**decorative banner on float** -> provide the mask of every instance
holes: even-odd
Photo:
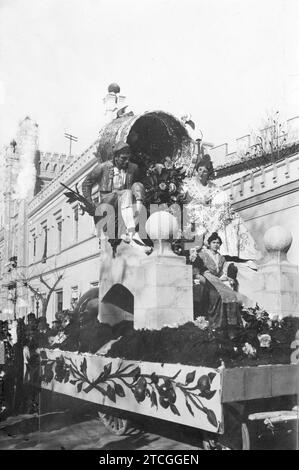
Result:
[[[166,364],[130,361],[87,354],[82,354],[57,350],[39,349],[41,387],[47,390],[68,395],[76,398],[111,407],[194,427],[213,432],[223,432],[223,421],[221,399],[221,371],[206,367],[189,366],[178,364]]]

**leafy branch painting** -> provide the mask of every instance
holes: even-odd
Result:
[[[127,397],[128,393],[132,394],[137,403],[141,403],[148,399],[152,407],[168,409],[175,415],[181,416],[182,410],[178,409],[177,404],[178,393],[183,394],[187,411],[194,417],[197,410],[205,414],[209,423],[218,429],[219,423],[213,410],[204,405],[203,400],[211,400],[218,390],[210,390],[216,373],[212,372],[201,376],[195,381],[196,370],[187,373],[183,382],[179,382],[177,378],[182,373],[179,369],[174,376],[160,375],[155,372],[148,374],[141,373],[140,367],[135,364],[125,364],[121,363],[115,371],[112,370],[112,362],[105,365],[97,377],[91,380],[88,375],[88,364],[85,356],[78,367],[71,357],[60,356],[55,359],[48,359],[45,350],[40,352],[42,369],[41,380],[48,384],[53,380],[70,384],[76,387],[77,393],[83,392],[87,394],[94,389],[114,403],[120,398]]]

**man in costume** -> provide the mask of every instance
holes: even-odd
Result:
[[[129,144],[120,142],[116,146],[114,151],[113,160],[100,163],[88,174],[83,183],[82,188],[83,196],[87,199],[89,203],[94,204],[91,195],[93,186],[98,183],[99,193],[99,203],[96,207],[94,220],[96,225],[102,220],[106,211],[107,217],[105,220],[108,231],[108,237],[110,240],[116,238],[121,238],[133,245],[136,245],[146,248],[135,228],[134,210],[133,206],[136,201],[136,211],[138,212],[142,209],[144,197],[144,187],[140,180],[138,166],[130,161],[131,155],[131,150]],[[112,207],[113,211],[105,210],[108,206]],[[115,233],[115,227],[118,227],[118,234]],[[100,224],[100,228],[104,228],[104,226]]]

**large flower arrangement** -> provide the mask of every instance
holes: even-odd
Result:
[[[118,325],[118,332],[114,335],[119,339],[112,343],[105,355],[110,358],[122,358],[127,360],[156,362],[161,363],[178,363],[186,365],[201,366],[216,368],[222,366],[229,367],[255,366],[265,364],[290,364],[299,330],[299,317],[270,318],[267,312],[261,309],[258,305],[254,308],[247,308],[242,310],[243,327],[236,327],[231,329],[212,329],[205,317],[199,317],[193,322],[189,322],[183,325],[166,326],[160,330],[134,330],[132,322],[123,322]],[[46,365],[43,380],[49,383],[55,375],[57,381],[69,381],[69,373],[58,358],[54,371],[51,363]],[[33,353],[27,365],[26,376],[39,365]]]
[[[145,330],[129,332],[118,341],[113,344],[106,356],[113,357],[122,357],[127,359],[171,363],[211,367],[218,367],[222,365],[226,367],[253,366],[264,364],[291,364],[292,345],[299,330],[299,318],[295,317],[275,318],[270,319],[269,314],[258,306],[242,310],[243,327],[233,327],[225,329],[212,329],[204,317],[197,318],[194,322],[190,322],[180,326],[166,327],[158,331],[151,331]]]
[[[147,168],[146,175],[143,181],[145,189],[145,204],[165,204],[169,206],[173,204],[180,204],[184,203],[186,197],[186,193],[183,188],[183,182],[185,178],[185,171],[183,167],[177,167],[169,156],[161,163],[153,163]]]

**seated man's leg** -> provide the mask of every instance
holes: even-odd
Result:
[[[121,222],[119,222],[119,237],[122,235],[121,229],[126,229],[127,233],[129,234],[129,238],[133,244],[141,245],[142,247],[146,248],[146,251],[151,251],[151,248],[147,247],[142,241],[139,235],[136,231],[136,222],[134,217],[133,200],[133,194],[131,190],[122,190],[119,194],[119,221],[122,220],[124,226],[121,226]]]
[[[127,231],[133,235],[135,232],[135,224],[133,210],[133,198],[132,191],[129,189],[125,190],[119,191],[118,206],[118,219],[119,223],[118,232],[118,239]]]
[[[145,198],[145,189],[143,184],[138,182],[137,182],[133,184],[131,189],[132,191],[133,197],[136,202],[136,207],[137,211],[139,211],[144,202]]]
[[[96,209],[94,220],[97,230],[97,235],[100,237],[102,231],[106,235],[108,239],[114,240],[117,236],[117,232],[116,230],[118,221],[117,218],[117,209],[118,197],[116,193],[110,193],[101,196],[101,201]]]
[[[135,224],[138,228],[138,231],[140,238],[145,239],[147,238],[145,227],[147,219],[147,210],[144,204],[145,200],[145,189],[142,183],[137,182],[132,185],[133,202],[134,200],[136,203],[134,206],[134,216]]]

